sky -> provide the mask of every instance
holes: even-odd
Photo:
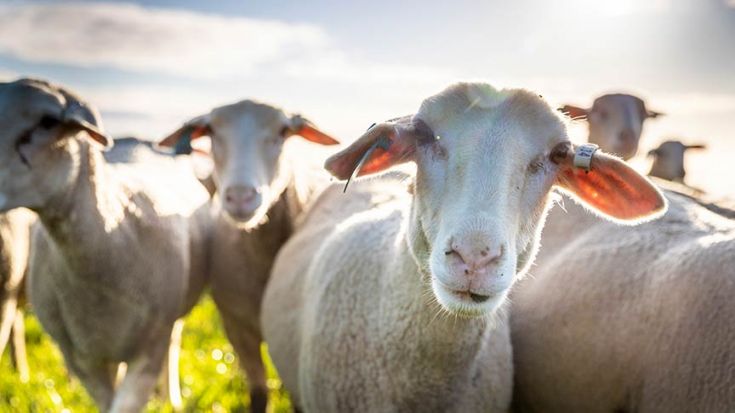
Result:
[[[263,1],[142,0],[138,1],[4,1],[0,1],[0,81],[28,75],[46,78],[69,86],[100,108],[109,133],[159,139],[185,121],[216,106],[247,98],[262,100],[299,113],[345,141],[352,140],[374,122],[414,112],[422,100],[456,80],[484,80],[499,86],[529,88],[556,102],[589,106],[594,97],[607,92],[629,92],[644,98],[650,108],[667,113],[665,117],[647,122],[641,146],[642,153],[671,137],[709,144],[709,150],[689,158],[690,182],[720,195],[735,194],[734,175],[726,166],[735,159],[735,0],[489,1],[354,1],[314,0],[307,2],[277,0]],[[632,162],[643,170],[648,167],[644,157]],[[586,132],[581,124],[572,130],[584,138]]]

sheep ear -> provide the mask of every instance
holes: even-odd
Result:
[[[336,145],[340,143],[338,140],[321,131],[312,123],[299,115],[293,115],[290,120],[291,125],[289,129],[290,134],[298,135],[309,141],[323,145]]]
[[[646,112],[645,114],[647,118],[655,118],[666,115],[664,113],[651,110],[646,110]]]
[[[99,144],[105,149],[111,148],[113,144],[113,140],[102,131],[101,124],[99,117],[95,110],[83,103],[74,96],[63,90],[60,91],[66,99],[66,104],[61,115],[61,122],[68,127],[79,130],[85,130],[92,140]]]
[[[411,115],[397,120],[371,126],[365,134],[348,147],[327,159],[325,167],[331,174],[340,179],[347,179],[353,176],[360,176],[379,172],[398,164],[413,160],[415,145],[414,132]]]
[[[588,115],[588,110],[577,106],[569,105],[565,105],[558,109],[560,111],[572,119],[586,119]]]
[[[87,121],[83,118],[74,114],[69,115],[65,113],[63,121],[66,125],[76,129],[80,129],[86,131],[92,140],[101,145],[104,150],[111,148],[113,144],[113,140],[109,137],[100,129],[95,125]]]
[[[667,208],[666,200],[653,183],[619,159],[592,148],[588,145],[573,148],[570,144],[564,153],[557,158],[560,166],[556,184],[564,190],[571,194],[589,208],[614,221],[626,224],[634,224],[655,218],[663,214]],[[589,162],[586,168],[585,157]]]
[[[204,115],[195,118],[187,122],[178,129],[159,142],[158,145],[162,147],[173,147],[176,154],[191,154],[194,150],[191,144],[192,140],[211,134],[210,123],[210,119],[209,115]]]

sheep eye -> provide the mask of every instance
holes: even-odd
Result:
[[[437,142],[439,139],[435,134],[431,128],[423,121],[419,119],[414,119],[413,126],[413,131],[418,140],[419,144],[428,144]]]
[[[529,173],[534,174],[535,174],[543,170],[545,165],[543,161],[544,160],[536,160],[529,164],[528,169]]]
[[[549,155],[549,159],[555,164],[560,164],[566,159],[568,154],[571,149],[571,144],[568,142],[562,142],[554,147]]]
[[[59,120],[53,117],[48,115],[44,115],[40,120],[39,122],[39,126],[44,129],[48,130],[53,128],[59,124],[60,122]]]

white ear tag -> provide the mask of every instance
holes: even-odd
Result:
[[[574,167],[582,168],[586,171],[590,170],[591,161],[594,154],[597,149],[599,149],[598,145],[588,143],[578,146],[576,149],[574,157],[573,162]]]

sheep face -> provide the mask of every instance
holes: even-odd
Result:
[[[583,109],[568,105],[564,109],[569,112],[572,117],[586,117],[589,125],[589,134],[588,141],[597,144],[605,151],[619,156],[625,159],[631,159],[637,152],[644,121],[648,118],[654,118],[662,114],[647,110],[643,101],[637,97],[625,94],[610,94],[599,97],[595,100],[591,109]]]
[[[690,145],[686,145],[679,141],[665,141],[657,148],[649,151],[648,155],[654,157],[654,161],[649,175],[668,180],[678,182],[682,182],[686,174],[684,167],[684,158],[685,152],[689,149],[704,149],[706,145],[700,144]]]
[[[339,142],[319,131],[307,120],[297,115],[289,116],[279,109],[262,103],[246,100],[237,103],[217,108],[207,115],[196,118],[162,141],[161,145],[189,145],[190,140],[203,136],[210,136],[214,166],[213,176],[219,199],[226,215],[235,224],[246,229],[256,228],[264,219],[268,211],[277,201],[291,180],[289,166],[282,156],[284,140],[296,133],[316,143],[331,145]]]
[[[0,210],[4,211],[18,207],[39,208],[52,201],[56,195],[64,193],[78,175],[80,146],[83,142],[72,138],[83,130],[96,143],[108,146],[111,142],[101,131],[96,112],[67,91],[43,81],[30,79],[21,79],[13,82],[0,84],[0,152]]]
[[[438,302],[449,312],[467,316],[479,316],[493,312],[503,303],[514,280],[524,274],[535,256],[540,229],[549,201],[549,194],[554,185],[568,189],[601,213],[620,219],[634,220],[651,213],[659,213],[664,207],[664,200],[655,188],[621,161],[601,153],[595,160],[595,168],[589,172],[577,171],[573,165],[574,150],[567,136],[566,127],[559,115],[537,95],[523,90],[498,91],[485,84],[458,84],[425,101],[415,115],[375,126],[351,146],[327,160],[326,168],[339,178],[348,178],[359,162],[358,174],[374,172],[404,160],[413,160],[417,165],[412,212],[408,228],[408,243],[418,266],[424,273]],[[630,183],[632,194],[620,194],[615,187],[617,178]]]
[[[462,86],[456,90],[425,101],[413,121],[422,121],[433,131],[434,139],[416,147],[415,158],[417,165],[413,226],[409,229],[417,257],[427,256],[432,289],[438,301],[447,309],[458,314],[479,315],[494,311],[503,303],[515,278],[525,271],[535,252],[536,235],[558,167],[551,159],[551,153],[568,141],[563,123],[537,96],[525,92],[517,93],[498,92],[488,87]],[[425,239],[428,248],[421,246],[420,239]]]

